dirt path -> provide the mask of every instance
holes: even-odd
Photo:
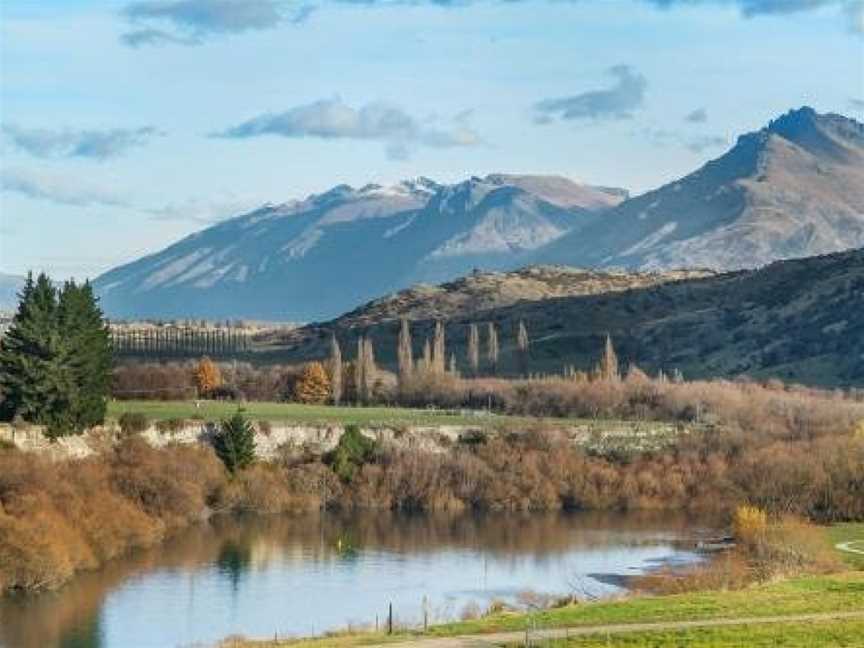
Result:
[[[836,544],[835,546],[838,550],[846,552],[864,555],[864,549],[856,549],[851,547],[851,545],[864,545],[864,540],[855,540]]]
[[[593,635],[608,635],[649,631],[662,631],[755,624],[819,621],[864,618],[864,610],[847,612],[824,613],[746,618],[718,619],[691,621],[620,624],[555,629],[535,632],[530,635],[535,644],[541,640]],[[417,639],[402,642],[377,645],[370,648],[404,648],[410,646],[420,648],[484,648],[524,642],[526,637],[525,632],[505,632],[481,635],[470,635],[441,638]]]

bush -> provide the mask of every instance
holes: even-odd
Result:
[[[149,427],[149,420],[143,413],[135,412],[125,412],[120,417],[118,422],[123,436],[129,436],[143,432]]]
[[[161,434],[175,434],[181,431],[186,425],[186,420],[181,418],[171,418],[169,419],[157,421],[156,426],[157,431]]]
[[[232,474],[250,465],[255,460],[255,452],[254,429],[252,425],[239,409],[230,419],[222,421],[219,431],[214,438],[214,447],[217,455]]]
[[[335,449],[325,458],[326,462],[341,480],[349,483],[353,478],[357,470],[371,458],[375,452],[377,446],[376,442],[364,436],[356,425],[347,425]]]

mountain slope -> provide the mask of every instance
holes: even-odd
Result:
[[[421,281],[441,281],[465,273],[474,267],[511,268],[530,252],[588,223],[601,211],[620,202],[625,195],[619,190],[587,187],[562,178],[498,175],[444,187],[424,178],[387,188],[371,184],[358,190],[344,185],[304,200],[265,207],[198,232],[156,254],[105,273],[94,282],[107,312],[114,317],[239,317],[279,320],[311,320],[335,315],[376,296]]]
[[[758,132],[743,135],[729,152],[681,180],[626,201],[586,228],[564,236],[537,252],[536,262],[562,263],[581,266],[642,268],[697,267],[731,269],[758,267],[778,259],[804,257],[864,246],[864,125],[836,114],[821,115],[806,107],[780,117]]]
[[[543,297],[479,311],[471,309],[469,279],[449,283],[431,292],[430,302],[454,306],[437,312],[424,311],[408,290],[393,299],[373,302],[332,322],[300,328],[277,338],[259,341],[262,360],[297,361],[326,357],[330,333],[335,331],[346,349],[352,349],[356,336],[367,333],[374,340],[377,359],[386,365],[393,365],[400,316],[420,316],[412,322],[416,352],[432,331],[435,318],[446,316],[447,353],[454,352],[460,367],[464,367],[468,324],[494,321],[500,331],[503,372],[515,371],[515,333],[518,321],[525,321],[531,341],[531,372],[559,372],[566,364],[587,370],[597,361],[606,333],[611,334],[623,363],[633,362],[650,371],[681,369],[687,377],[774,376],[810,384],[861,386],[864,375],[864,249],[818,257],[776,262],[759,270],[712,274],[675,281],[676,275],[655,275],[657,281],[644,281],[649,275],[618,273],[606,277],[613,292],[575,294],[587,275],[595,286],[602,286],[603,273],[558,272],[556,282],[571,282],[571,296]],[[627,276],[634,277],[631,289],[624,289]],[[521,272],[505,275],[519,281]]]

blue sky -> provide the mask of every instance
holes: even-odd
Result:
[[[422,174],[446,182],[497,171],[563,174],[583,181],[643,191],[686,173],[725,150],[738,134],[761,127],[771,118],[801,104],[862,118],[864,109],[864,0],[295,0],[147,0],[124,2],[4,0],[0,15],[0,271],[16,273],[45,268],[57,277],[90,276],[159,248],[211,222],[267,202],[282,202],[338,184],[390,183]]]

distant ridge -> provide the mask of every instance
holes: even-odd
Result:
[[[589,186],[558,176],[490,174],[447,186],[422,177],[388,187],[372,184],[356,189],[343,184],[303,200],[267,205],[194,234],[154,254],[105,273],[93,283],[112,317],[162,317],[245,318],[282,321],[313,321],[331,318],[370,300],[420,282],[439,283],[468,273],[473,269],[504,271],[528,265],[558,264],[586,268],[664,269],[699,268],[726,270],[761,267],[776,260],[820,255],[864,246],[864,125],[852,119],[803,107],[780,116],[758,131],[742,135],[728,152],[681,179],[631,199],[625,190]]]
[[[658,268],[683,267],[709,267],[720,270],[758,267],[779,259],[805,257],[864,246],[864,125],[852,119],[832,114],[820,115],[807,106],[780,116],[763,129],[741,136],[731,150],[684,178],[624,202],[582,230],[562,237],[537,252],[538,261],[593,267]]]

